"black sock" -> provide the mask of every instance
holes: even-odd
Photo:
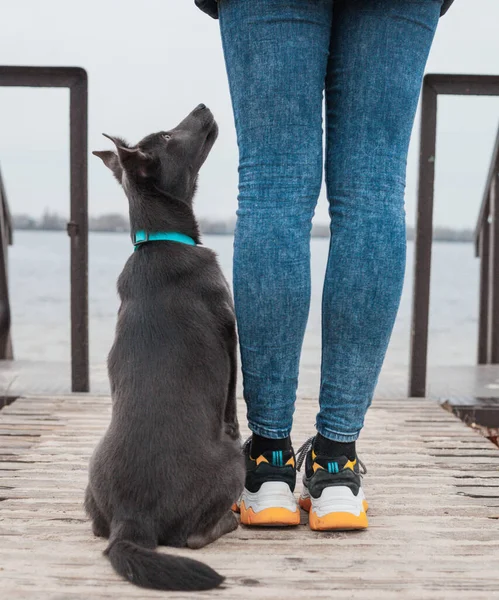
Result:
[[[265,452],[272,450],[291,450],[291,439],[289,436],[281,439],[272,439],[263,437],[253,433],[251,443],[251,457],[255,459]]]
[[[319,433],[317,433],[313,445],[314,452],[318,455],[332,458],[341,456],[345,456],[350,460],[355,460],[356,456],[356,442],[350,442],[346,443],[330,440],[326,438]]]

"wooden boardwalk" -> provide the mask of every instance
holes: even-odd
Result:
[[[351,599],[489,599],[499,597],[499,450],[430,400],[375,400],[358,448],[369,469],[364,485],[370,504],[370,529],[362,533],[312,533],[305,524],[293,529],[240,529],[201,551],[165,549],[161,551],[192,555],[217,569],[228,578],[223,589],[205,593],[189,594],[147,592],[120,580],[102,554],[106,542],[93,537],[82,508],[88,458],[109,419],[110,403],[108,397],[76,396],[22,398],[0,411],[0,599],[64,600],[176,598],[277,599],[312,598]],[[312,433],[317,401],[304,397],[298,401],[294,439],[296,446]]]

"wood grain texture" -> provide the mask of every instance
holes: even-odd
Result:
[[[205,593],[188,594],[148,592],[121,581],[102,554],[106,541],[94,538],[81,506],[89,456],[110,418],[110,400],[106,397],[76,395],[61,397],[24,397],[0,411],[0,598],[40,600],[185,598],[268,599],[308,598],[371,599],[488,599],[499,596],[499,450],[430,400],[376,400],[370,410],[358,450],[369,468],[364,484],[370,505],[370,529],[361,533],[318,533],[309,531],[304,514],[301,526],[291,529],[241,528],[202,551],[164,549],[160,551],[193,556],[211,565],[227,577],[224,589]],[[297,403],[294,437],[296,447],[313,432],[317,401],[303,396]]]

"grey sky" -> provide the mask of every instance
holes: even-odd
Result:
[[[237,189],[237,149],[217,23],[196,9],[192,0],[88,0],[81,2],[62,0],[17,0],[3,3],[0,43],[0,62],[4,64],[63,65],[83,66],[88,72],[90,92],[89,141],[90,150],[108,148],[109,142],[100,136],[100,132],[121,135],[134,142],[150,132],[173,126],[196,104],[203,102],[212,108],[220,124],[221,134],[212,154],[202,171],[200,188],[196,202],[198,215],[216,218],[229,217],[235,213]],[[38,216],[46,207],[68,213],[68,93],[63,90],[4,89],[0,90],[0,160],[13,212],[28,212]],[[438,146],[436,224],[463,227],[474,226],[499,119],[499,99],[471,98],[444,98],[439,101],[440,112]],[[427,68],[428,72],[499,74],[499,3],[495,0],[456,0],[450,12],[441,20]],[[90,213],[127,212],[124,196],[100,161],[90,156]],[[418,129],[417,120],[409,158],[406,200],[409,223],[414,223]],[[327,220],[326,202],[323,193],[317,209],[317,221]]]

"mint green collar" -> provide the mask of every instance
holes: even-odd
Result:
[[[176,232],[160,232],[148,233],[142,230],[138,230],[133,237],[133,243],[136,251],[142,244],[152,241],[172,241],[188,245],[195,246],[196,242],[190,237],[184,234]]]

